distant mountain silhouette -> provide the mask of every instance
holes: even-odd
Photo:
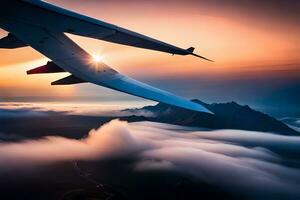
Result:
[[[124,111],[129,111],[134,114],[144,112],[152,112],[154,116],[150,117],[142,117],[141,120],[147,120],[157,122],[167,123],[171,124],[189,126],[200,127],[214,129],[234,129],[256,131],[269,132],[286,135],[299,135],[299,132],[292,129],[283,123],[268,115],[254,110],[248,106],[244,106],[240,105],[235,102],[225,103],[218,103],[208,104],[203,102],[199,100],[192,100],[195,102],[202,105],[214,113],[214,115],[192,111],[169,105],[160,103],[154,106],[148,106],[138,109],[128,109]],[[140,121],[138,117],[133,120],[129,121]]]

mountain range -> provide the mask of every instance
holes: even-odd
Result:
[[[235,102],[207,104],[199,100],[191,100],[194,102],[202,105],[214,113],[214,115],[210,114],[192,111],[161,103],[153,106],[146,106],[142,108],[129,109],[123,110],[134,114],[126,119],[130,121],[144,121],[144,120],[171,124],[212,129],[233,129],[255,131],[268,132],[286,135],[299,135],[299,133],[282,122],[264,113],[254,110],[247,105],[243,106]],[[135,116],[140,113],[152,113],[148,117],[147,115],[139,117]]]

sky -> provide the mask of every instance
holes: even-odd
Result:
[[[51,0],[47,2],[132,30],[184,48],[192,46],[196,48],[196,53],[216,61],[212,63],[189,56],[172,56],[168,54],[118,45],[77,36],[69,36],[81,46],[92,54],[98,54],[102,56],[104,62],[124,74],[187,98],[198,98],[204,101],[213,102],[235,101],[262,109],[275,110],[282,112],[289,112],[299,109],[300,95],[300,37],[300,28],[299,24],[300,12],[300,2],[295,0],[282,1],[278,0],[270,1],[264,0],[257,2],[245,0],[180,1],[143,1],[131,0],[127,1],[115,0],[105,1],[81,0]],[[72,86],[50,86],[50,82],[65,76],[65,74],[27,76],[25,71],[47,63],[47,58],[30,48],[29,47],[13,50],[0,50],[0,101],[96,101],[101,102],[114,101],[139,102],[152,103],[135,97],[88,84]],[[0,30],[0,37],[5,36],[7,32]]]

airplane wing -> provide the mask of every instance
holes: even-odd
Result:
[[[35,7],[35,9],[40,9],[44,10],[47,14],[46,18],[45,17],[40,17],[44,20],[34,19],[30,19],[35,21],[36,24],[40,23],[44,23],[46,19],[48,25],[53,31],[56,31],[74,34],[106,41],[114,43],[126,45],[141,48],[165,52],[173,54],[184,55],[192,55],[206,60],[210,60],[202,56],[195,54],[193,46],[187,49],[183,49],[175,46],[146,36],[111,24],[105,22],[72,12],[68,10],[46,3],[42,1],[32,0],[21,0]]]
[[[153,87],[130,78],[119,73],[103,63],[99,62],[92,62],[92,57],[84,50],[80,47],[66,35],[62,32],[55,31],[51,30],[51,26],[48,24],[41,26],[35,24],[32,20],[27,21],[26,16],[28,15],[23,15],[21,20],[10,17],[11,18],[0,18],[0,26],[13,35],[12,45],[25,44],[30,46],[53,61],[44,66],[28,71],[27,74],[48,73],[69,72],[71,75],[62,79],[53,82],[52,85],[63,85],[76,84],[88,82],[140,97],[168,104],[191,110],[209,113],[211,112],[199,104],[189,101],[165,91]],[[10,42],[4,42],[3,46],[7,47]],[[30,13],[30,16],[37,18],[34,13]],[[41,14],[36,11],[38,16]],[[18,14],[22,12],[17,10]]]
[[[173,94],[156,88],[149,85],[133,79],[129,77],[123,75],[113,70],[106,66],[106,71],[112,70],[112,73],[103,74],[103,76],[100,81],[95,84],[115,90],[129,94],[158,102],[160,102],[191,110],[202,112],[212,113],[204,107],[200,105],[177,96]],[[54,85],[68,85],[88,82],[87,80],[83,80],[73,75],[71,75],[51,83]]]
[[[170,93],[156,88],[121,74],[107,66],[103,65],[101,67],[103,68],[98,80],[95,81],[95,84],[126,93],[129,94],[147,99],[164,103],[192,110],[211,113],[210,111],[200,105],[190,101],[184,99],[174,95]],[[46,65],[27,71],[27,74],[39,74],[54,73],[67,72],[53,62],[48,62]],[[89,82],[88,78],[84,80],[74,75],[70,75],[58,80],[51,83],[53,85],[69,85]]]

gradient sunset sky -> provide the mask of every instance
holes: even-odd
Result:
[[[189,56],[172,56],[168,54],[113,44],[101,41],[74,36],[69,36],[90,53],[101,55],[105,63],[124,74],[187,98],[198,98],[204,101],[213,102],[235,101],[257,107],[274,109],[299,110],[300,103],[300,1],[294,0],[283,1],[279,0],[270,1],[266,0],[257,1],[239,0],[209,0],[161,1],[132,0],[128,1],[120,0],[101,1],[91,0],[49,0],[49,2],[74,11],[153,37],[184,48],[195,47],[197,53],[216,61],[213,63]],[[100,101],[145,101],[138,98],[89,84],[70,86],[50,86],[50,82],[67,75],[45,75],[27,76],[25,71],[46,63],[47,58],[28,47],[15,50],[0,50],[0,101]],[[0,37],[6,36],[7,32],[0,30]]]

